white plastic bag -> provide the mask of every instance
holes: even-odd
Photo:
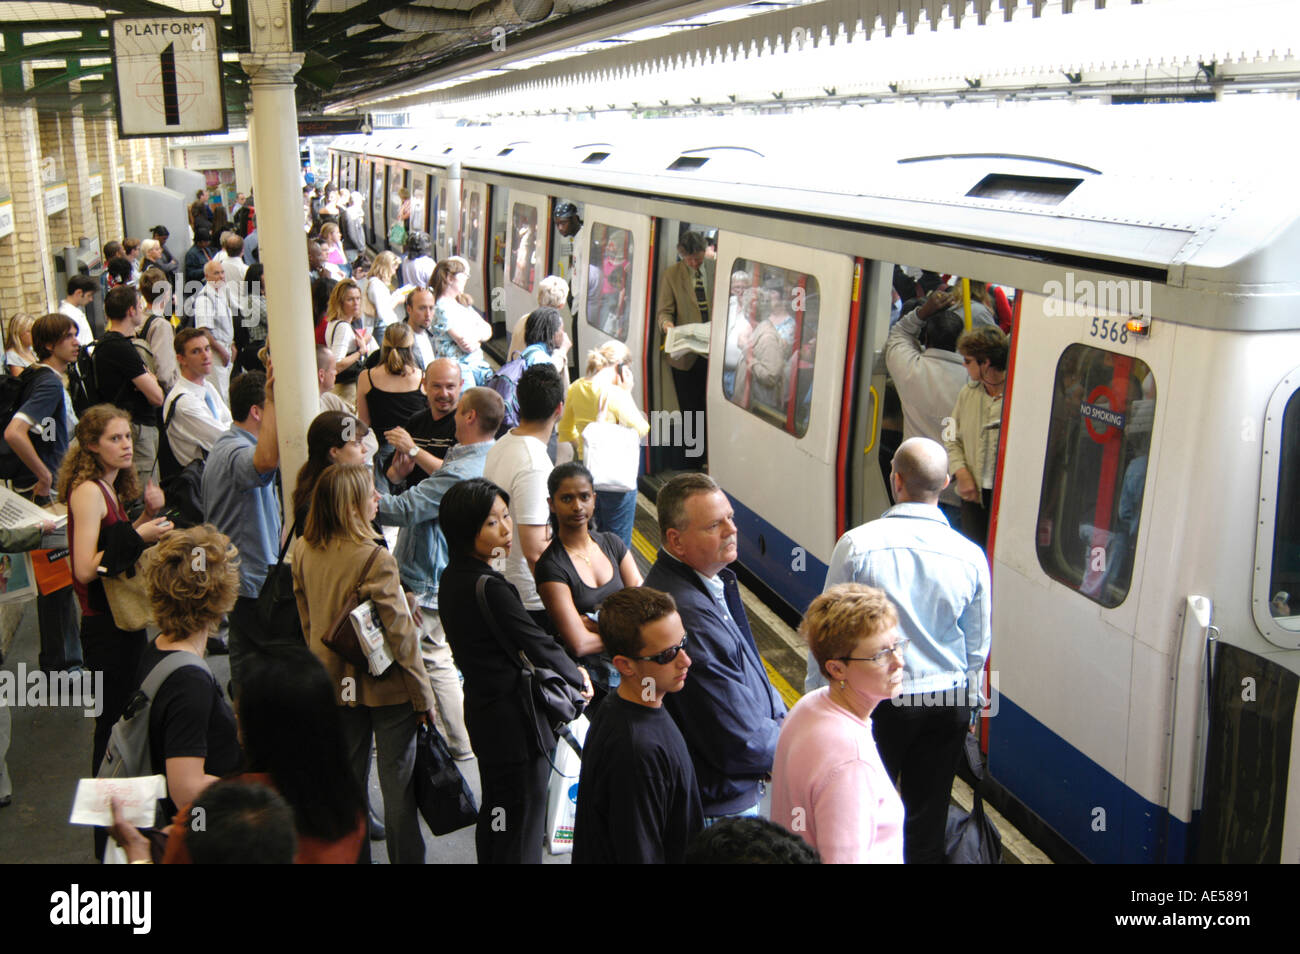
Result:
[[[572,852],[581,759],[571,745],[564,739],[559,739],[553,760],[553,768],[548,785],[547,798],[547,847],[549,852],[554,855]],[[589,727],[589,723],[585,715],[579,715],[569,726],[579,743],[584,746]]]

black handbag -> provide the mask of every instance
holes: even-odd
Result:
[[[973,789],[973,804],[971,813],[967,813],[955,805],[950,804],[945,833],[945,864],[1002,864],[1002,850],[1000,833],[984,811],[979,785],[985,777],[977,736],[968,732],[965,739],[964,754],[976,783]]]
[[[276,563],[269,565],[265,579],[257,598],[256,609],[264,636],[270,637],[269,641],[303,646],[305,641],[293,586],[292,568],[285,565],[285,558],[297,527],[296,520],[287,535]]]
[[[478,808],[471,790],[455,763],[441,735],[432,727],[421,723],[418,732],[414,773],[415,796],[420,813],[435,836],[441,836],[472,825],[477,821]]]
[[[487,602],[485,591],[488,576],[479,576],[476,585],[476,597],[481,612],[491,631],[509,658],[517,660],[520,667],[520,687],[526,713],[530,716],[536,732],[536,740],[541,752],[549,754],[551,746],[544,738],[544,729],[557,737],[564,738],[581,758],[583,748],[569,728],[569,724],[581,714],[586,705],[586,699],[563,676],[551,669],[538,666],[531,661],[523,649],[512,649],[510,642],[502,632]]]

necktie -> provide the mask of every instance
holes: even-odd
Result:
[[[695,271],[695,282],[694,287],[695,295],[701,317],[701,321],[705,322],[709,321],[709,306],[707,296],[707,291],[704,282],[702,268]]]
[[[205,390],[204,399],[214,419],[218,419],[219,421],[220,416],[210,394]]]

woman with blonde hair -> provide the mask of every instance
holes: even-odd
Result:
[[[363,373],[357,384],[356,408],[358,418],[375,432],[379,442],[376,466],[381,468],[377,473],[384,473],[392,456],[392,449],[385,436],[393,428],[405,426],[409,420],[428,405],[421,387],[424,377],[414,358],[414,331],[404,321],[388,325],[385,331],[379,363]]]
[[[786,717],[779,736],[772,770],[772,820],[802,837],[819,852],[824,863],[902,863],[904,807],[881,761],[873,735],[871,715],[876,706],[900,694],[903,676],[903,652],[909,640],[899,637],[897,612],[882,590],[851,582],[832,586],[812,602],[799,629],[829,684],[802,697]]]
[[[310,649],[329,674],[340,709],[348,755],[357,783],[365,789],[371,736],[375,737],[391,863],[423,863],[424,850],[413,786],[416,734],[419,723],[432,724],[434,697],[419,651],[417,628],[402,591],[396,560],[375,538],[371,524],[377,512],[378,498],[369,468],[353,464],[328,466],[318,477],[303,535],[292,547],[294,589],[303,628]],[[372,601],[383,628],[385,648],[395,662],[381,678],[371,674],[368,667],[355,667],[323,642],[350,592],[357,590],[362,602]],[[369,861],[368,846],[362,861]]]
[[[433,321],[429,330],[432,340],[435,357],[451,358],[460,364],[467,384],[471,381],[480,385],[486,383],[492,372],[483,355],[481,344],[492,337],[492,327],[471,307],[461,302],[469,276],[468,266],[463,259],[452,257],[439,262],[434,269],[430,283],[436,301]]]
[[[573,443],[576,460],[583,460],[582,434],[587,425],[599,419],[633,429],[642,438],[649,432],[649,422],[637,407],[631,392],[635,382],[628,347],[619,341],[609,341],[588,352],[585,376],[570,385],[558,430],[559,440]],[[602,490],[598,485],[595,517],[597,526],[617,535],[630,547],[637,495],[636,489]]]
[[[119,719],[133,688],[146,641],[144,629],[124,632],[116,625],[99,575],[101,565],[107,576],[116,576],[132,568],[145,549],[171,530],[170,520],[154,516],[165,506],[162,492],[151,482],[143,493],[144,511],[133,524],[127,517],[126,504],[140,498],[141,492],[134,468],[130,413],[111,405],[103,404],[86,409],[75,429],[75,441],[63,461],[58,477],[58,495],[68,506],[67,530],[75,591],[83,614],[81,636],[85,669],[103,673],[102,709],[96,720],[91,771],[97,774],[113,724]]]
[[[368,272],[368,278],[363,287],[363,310],[367,321],[371,323],[374,337],[379,338],[384,328],[399,321],[395,311],[393,294],[391,285],[400,264],[400,259],[392,251],[385,251],[378,254]]]
[[[330,221],[322,224],[318,237],[318,241],[325,250],[327,263],[336,267],[345,275],[350,277],[351,272],[346,255],[343,248],[341,229],[336,222]]]
[[[361,309],[361,290],[354,280],[346,278],[337,283],[330,294],[327,309],[324,343],[334,354],[337,361],[337,373],[334,391],[350,405],[356,406],[356,383],[363,368],[364,359],[374,348],[374,340],[363,327]]]
[[[7,325],[4,341],[5,351],[4,361],[9,375],[18,376],[28,367],[34,365],[39,361],[32,348],[31,332],[36,319],[31,313],[20,312],[14,315]]]

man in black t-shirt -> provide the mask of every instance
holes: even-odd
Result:
[[[460,364],[448,358],[439,358],[429,364],[426,370],[423,387],[428,400],[428,408],[411,417],[404,427],[393,428],[386,433],[385,438],[397,451],[414,457],[415,466],[400,488],[394,487],[392,493],[404,492],[417,485],[427,476],[438,470],[451,447],[455,445],[455,415],[462,389],[462,377]]]
[[[93,357],[96,388],[102,401],[118,406],[130,414],[132,423],[133,465],[142,486],[156,477],[158,438],[158,409],[163,404],[164,394],[154,374],[148,371],[134,338],[144,319],[136,289],[128,284],[110,290],[105,299],[105,309],[108,329],[95,347]]]
[[[685,650],[686,634],[672,596],[646,587],[626,588],[606,598],[599,613],[599,633],[622,678],[616,694],[605,699],[586,738],[578,790],[573,857],[573,863],[682,863],[688,842],[704,827],[703,809],[692,762],[680,730],[662,707],[663,696],[683,688],[691,661]]]

